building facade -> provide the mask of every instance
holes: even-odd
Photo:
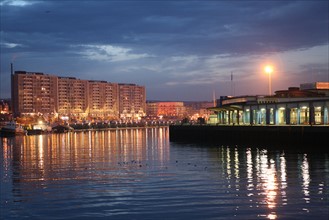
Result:
[[[82,118],[87,117],[88,113],[89,101],[88,86],[88,81],[84,80],[77,79],[73,77],[58,77],[58,91],[57,95],[58,105],[57,114],[67,116],[73,118]]]
[[[303,83],[300,88],[296,87],[289,88],[288,90],[276,91],[274,96],[252,96],[230,97],[223,97],[217,101],[218,104],[215,108],[208,108],[216,113],[216,119],[212,118],[211,123],[221,124],[246,125],[328,125],[329,123],[328,117],[329,105],[329,97],[328,93],[329,89],[329,83],[322,82],[305,85]]]
[[[110,83],[105,81],[89,81],[89,95],[90,99],[89,107],[90,105],[89,111],[90,115],[95,118],[99,118],[116,119],[119,114],[118,103],[118,84],[114,83]]]
[[[124,120],[138,120],[145,116],[146,114],[146,94],[145,87],[136,85],[137,84],[118,84],[119,96],[119,110],[120,118]]]
[[[12,103],[14,116],[18,116],[26,114],[50,115],[62,116],[71,119],[83,120],[90,119],[99,119],[103,120],[118,119],[137,119],[145,115],[146,109],[146,96],[145,87],[133,84],[120,84],[103,81],[99,81],[83,80],[72,77],[62,77],[41,73],[19,71],[15,71],[15,74],[12,74]]]
[[[44,114],[52,112],[56,112],[58,108],[58,95],[57,97],[58,89],[58,77],[41,73],[32,72],[28,73],[23,71],[16,71],[14,75],[12,75],[12,105],[14,114],[17,115],[30,113],[37,114]]]
[[[184,104],[184,102],[150,102],[146,104],[148,105],[147,106],[148,112],[147,110],[148,116],[153,116],[165,118],[180,119],[181,119],[187,116],[187,113],[186,108]]]

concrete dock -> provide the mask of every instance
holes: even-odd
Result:
[[[169,128],[170,134],[169,132],[170,141],[175,142],[192,142],[213,143],[223,145],[239,145],[248,146],[281,147],[285,148],[287,147],[297,149],[317,149],[323,151],[328,151],[329,145],[329,126],[221,126],[199,125],[171,125]]]

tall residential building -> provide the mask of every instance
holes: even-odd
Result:
[[[120,118],[130,120],[135,120],[145,115],[145,104],[146,100],[145,87],[132,84],[120,84],[103,81],[93,81],[83,80],[72,77],[62,77],[40,73],[17,71],[12,76],[12,96],[13,112],[15,116],[19,116],[23,114],[50,114],[62,116],[67,116],[71,119],[116,119]]]
[[[89,108],[89,112],[92,117],[96,117],[97,118],[99,117],[109,119],[115,119],[117,118],[119,113],[117,112],[119,111],[118,106],[118,84],[114,83],[110,83],[105,81],[89,81],[89,101],[90,99]]]
[[[12,97],[13,109],[14,115],[17,115],[30,113],[41,114],[52,113],[56,111],[57,107],[57,94],[58,90],[57,89],[58,77],[41,73],[20,71],[16,71],[14,75],[12,75]]]
[[[144,116],[145,116],[146,110],[146,94],[145,87],[143,86],[139,86],[135,84],[119,84],[119,110],[120,118],[130,120],[134,120],[139,119]]]
[[[89,102],[88,91],[88,80],[83,80],[77,79],[73,77],[58,77],[58,94],[57,92],[58,99],[58,111],[57,109],[58,114],[63,115],[71,116],[75,118],[87,117],[88,113],[88,106]]]

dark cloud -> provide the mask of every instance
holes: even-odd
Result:
[[[98,66],[99,75],[109,72],[108,78],[117,79],[117,73],[125,69],[127,75],[134,74],[129,77],[152,84],[157,81],[155,76],[150,81],[144,73],[153,70],[163,85],[171,81],[169,78],[165,79],[161,74],[167,74],[164,68],[174,75],[183,74],[180,78],[195,72],[194,78],[198,78],[206,70],[210,75],[220,71],[209,68],[207,61],[213,56],[224,56],[233,58],[247,56],[261,56],[265,54],[280,53],[311,48],[323,45],[328,47],[328,1],[172,1],[68,1],[26,1],[22,1],[6,0],[1,3],[1,75],[8,74],[8,63],[16,56],[23,68],[34,68],[29,71],[51,71],[78,72],[87,78],[89,73]],[[171,57],[195,56],[199,57],[194,63],[182,64],[169,62]],[[235,60],[212,66],[227,71],[228,66],[235,62]],[[249,61],[239,61],[239,67],[233,65],[232,69],[246,69]],[[173,67],[168,70],[169,65],[183,66],[184,68]]]
[[[246,3],[222,1],[199,2],[181,1],[158,1],[154,2],[148,1],[140,2],[132,1],[78,1],[45,1],[24,7],[10,6],[2,6],[2,30],[4,34],[4,41],[23,44],[31,50],[42,48],[64,49],[62,47],[74,44],[134,44],[157,48],[157,44],[178,48],[184,52],[207,53],[241,53],[262,52],[273,48],[280,51],[313,46],[328,43],[328,29],[324,28],[328,23],[328,1],[323,1],[263,2],[259,1]]]

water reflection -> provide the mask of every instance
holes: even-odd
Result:
[[[282,205],[287,205],[287,198],[286,194],[287,182],[287,176],[286,165],[286,161],[284,153],[283,152],[280,156],[280,167],[281,191],[282,201]]]
[[[310,176],[309,171],[309,166],[306,153],[305,155],[304,153],[303,158],[302,164],[301,166],[302,176],[302,180],[303,192],[305,197],[304,198],[305,202],[308,203],[310,202],[309,193]]]
[[[59,180],[67,178],[81,179],[86,178],[91,178],[80,174],[87,170],[97,170],[101,164],[107,163],[111,164],[113,169],[128,169],[133,166],[142,168],[144,164],[137,164],[137,161],[157,161],[161,162],[170,158],[169,154],[168,141],[163,141],[162,129],[158,130],[150,129],[145,132],[141,129],[124,129],[112,131],[94,131],[47,135],[17,137],[13,139],[2,138],[3,168],[6,172],[10,170],[10,164],[13,163],[14,174],[19,174],[19,182],[30,181]],[[147,142],[147,139],[152,139],[152,142]],[[123,166],[116,166],[119,164]]]
[[[311,202],[310,187],[311,182],[310,167],[308,158],[308,154],[299,155],[299,154],[287,154],[284,152],[269,152],[268,150],[252,149],[250,148],[234,149],[234,157],[231,157],[233,148],[224,147],[220,147],[219,150],[220,151],[218,160],[222,160],[223,169],[226,170],[224,178],[228,180],[227,189],[232,188],[231,180],[235,180],[236,184],[233,190],[242,192],[238,195],[247,198],[250,208],[262,208],[267,207],[266,212],[258,215],[259,218],[276,219],[279,217],[278,210],[285,206],[292,205],[296,202],[296,193],[299,194],[298,189],[301,186],[303,195],[300,196],[307,204]],[[313,193],[317,200],[323,201],[328,199],[328,183],[324,185],[322,180],[317,186],[317,191]],[[315,173],[319,179],[328,181],[329,176],[328,167],[325,165],[323,175]],[[308,205],[300,207],[301,211],[310,212]],[[322,196],[324,188],[326,188],[327,197]],[[288,174],[287,159],[291,162],[289,165],[290,172]],[[329,212],[328,204],[324,212],[327,213]],[[291,197],[291,201],[289,204],[289,197]],[[245,176],[238,174],[245,173]],[[290,188],[288,183],[290,178]],[[326,161],[328,159],[326,154]],[[235,175],[231,176],[233,172]],[[234,164],[233,168],[231,164]]]
[[[109,217],[119,216],[123,219],[153,219],[159,216],[168,219],[257,219],[304,218],[327,217],[329,188],[329,159],[327,154],[303,154],[252,148],[220,146],[188,145],[169,143],[168,128],[151,129],[122,129],[107,131],[95,131],[10,138],[1,139],[0,161],[1,169],[1,213],[10,218],[32,217],[47,218],[50,214],[54,219],[73,218],[88,218],[92,216]]]

